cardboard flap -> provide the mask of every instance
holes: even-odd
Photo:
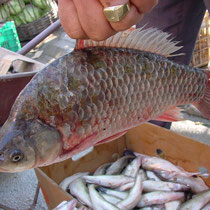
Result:
[[[39,181],[40,186],[44,197],[47,204],[50,210],[51,209],[55,208],[58,205],[63,201],[69,201],[73,198],[68,193],[63,191],[52,179],[51,182],[48,181],[49,179],[47,175],[39,169],[37,168],[36,167],[35,172]],[[51,200],[52,198],[54,202],[51,202]]]
[[[39,70],[45,66],[45,65],[37,61],[22,55],[20,55],[18,54],[3,48],[0,48],[0,75],[5,75],[8,71],[11,66],[13,66],[17,72],[24,72],[35,71]]]

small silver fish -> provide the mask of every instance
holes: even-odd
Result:
[[[106,169],[113,163],[109,162],[111,163],[106,163],[98,167],[95,171],[93,175],[104,175],[106,173]]]
[[[156,181],[161,181],[161,180],[154,172],[150,171],[147,170],[146,173],[146,177],[147,175],[148,179]]]
[[[143,180],[143,190],[144,192],[161,191],[186,191],[190,189],[190,187],[182,184],[170,182],[159,181],[149,180]],[[130,182],[117,188],[117,190],[122,191],[129,190],[132,186],[133,188],[134,183],[135,182]]]
[[[100,186],[99,191],[106,193],[106,194],[111,195],[117,197],[121,199],[125,199],[128,195],[128,192],[121,192],[117,190],[107,188],[101,187]]]
[[[198,209],[200,209],[210,202],[210,189],[206,191],[198,194],[196,196],[182,204],[180,208],[180,210]]]
[[[128,183],[117,188],[117,190],[122,191],[128,190],[133,187],[134,183],[135,182],[131,182],[129,183]],[[139,172],[139,173],[141,177],[142,182],[146,180],[147,180],[146,174],[144,170],[142,169],[140,169]],[[137,171],[138,174],[138,171],[137,170],[139,168],[137,164],[136,167],[137,165],[137,169],[136,169],[133,169],[134,175]],[[134,177],[137,175],[133,176],[132,174],[131,172],[130,174],[131,170],[129,173],[126,173],[132,177]],[[139,164],[137,160],[136,164],[137,163]]]
[[[55,208],[52,210],[74,210],[76,206],[77,202],[77,200],[75,199],[71,199],[73,200],[66,202],[68,201],[64,201],[62,202]]]
[[[115,188],[130,182],[134,182],[134,178],[122,175],[99,175],[97,176],[83,176],[83,180],[84,178],[86,182],[90,183],[95,184],[106,187]]]
[[[181,205],[181,200],[176,200],[174,201],[173,201],[165,203],[165,210],[179,210]]]
[[[112,195],[109,195],[104,193],[100,193],[101,196],[107,201],[115,205],[116,204],[121,201],[121,199]]]
[[[118,208],[114,205],[104,199],[98,192],[95,188],[95,185],[93,184],[89,184],[91,185],[88,185],[89,194],[91,199],[92,204],[92,208],[95,210],[119,210],[119,208]]]
[[[91,210],[91,209],[85,206],[80,206],[79,208],[75,208],[72,210]],[[70,210],[69,208],[68,210]]]
[[[186,176],[190,176],[202,174],[201,172],[192,173],[190,172],[185,171],[181,168],[175,165],[167,160],[157,157],[153,156],[149,156],[137,153],[134,154],[142,157],[142,168],[146,170],[155,171],[161,170],[159,171],[167,171],[171,173],[173,172],[174,174]]]
[[[157,170],[169,172],[174,174],[175,175],[188,176],[190,177],[200,175],[207,177],[209,176],[209,173],[207,172],[188,172],[183,169],[180,167],[175,165],[169,161],[158,157],[145,155],[144,154],[140,154],[136,152],[133,153],[137,156],[141,156],[142,158],[142,168],[146,170],[155,171],[159,171]]]
[[[71,183],[70,182],[69,188],[71,195],[75,196],[79,201],[88,206],[91,208],[92,208],[92,205],[86,184],[83,178],[79,178],[75,180]]]
[[[135,158],[132,156],[124,156],[122,157],[117,160],[107,169],[106,174],[107,175],[113,175],[120,174],[120,173],[127,164],[130,159]]]
[[[204,210],[210,210],[210,204],[208,204],[206,205],[201,209]]]
[[[133,187],[134,183],[135,182],[129,182],[131,183],[127,183],[118,187],[117,189],[116,187],[116,190],[120,191],[124,192],[122,191],[126,191]]]
[[[153,205],[145,207],[138,209],[141,210],[165,210],[164,205]]]
[[[155,173],[159,176],[171,182],[173,182],[183,184],[190,187],[192,191],[192,192],[197,193],[204,191],[208,189],[208,187],[203,180],[199,177],[189,177],[181,175],[168,171],[163,171],[155,170]]]
[[[119,209],[128,210],[133,209],[139,202],[141,198],[142,194],[142,183],[141,176],[139,173],[136,178],[134,186],[133,186],[128,194],[128,196],[123,200],[116,204],[116,205]]]
[[[139,172],[142,178],[142,181],[146,181],[147,179],[146,173],[144,169],[140,169]]]
[[[138,173],[139,169],[141,165],[141,157],[136,157],[131,163],[127,165],[123,173],[124,175],[132,177],[136,177]]]
[[[171,201],[180,199],[184,197],[184,193],[182,192],[170,192],[156,191],[154,192],[146,193],[142,195],[142,197],[140,201],[137,205],[137,207],[143,207],[156,204],[164,204]]]
[[[78,178],[84,176],[84,175],[88,175],[89,173],[90,172],[86,172],[82,173],[78,173],[71,175],[73,176],[66,177],[61,183],[60,181],[59,187],[60,187],[65,191],[67,191],[68,188],[71,182],[72,182]]]
[[[155,181],[151,180],[147,180],[143,182],[143,190],[144,192],[161,191],[186,191],[190,189],[190,187],[185,185],[169,182],[157,181]]]

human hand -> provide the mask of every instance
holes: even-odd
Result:
[[[76,39],[91,39],[97,41],[104,40],[108,38],[116,33],[120,31],[126,30],[140,21],[145,13],[149,12],[158,2],[158,0],[130,0],[130,10],[126,16],[122,20],[118,22],[108,22],[105,16],[103,11],[104,7],[108,7],[113,6],[125,4],[129,0],[58,0],[59,15],[61,23],[63,28],[70,37]]]

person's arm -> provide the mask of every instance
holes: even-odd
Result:
[[[158,2],[158,0],[130,0],[130,11],[121,21],[117,22],[108,22],[104,15],[103,11],[104,7],[108,7],[113,6],[120,5],[124,4],[128,2],[127,0],[58,0],[59,14],[60,20],[63,28],[70,37],[76,39],[82,39],[103,40],[111,36],[120,31],[128,29],[135,24],[140,21],[144,14],[150,11]]]

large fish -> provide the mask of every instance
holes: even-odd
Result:
[[[97,144],[111,141],[123,134],[131,128],[151,119],[155,119],[171,121],[180,119],[179,109],[175,106],[190,103],[194,104],[206,118],[210,118],[210,71],[201,70],[174,63],[165,58],[179,49],[174,42],[168,40],[169,35],[156,29],[140,29],[130,32],[121,32],[103,42],[96,42],[88,40],[80,40],[77,44],[77,49],[70,53],[54,61],[34,76],[30,82],[19,95],[14,104],[8,119],[0,130],[0,172],[16,172],[61,161],[74,156],[83,151],[87,150]]]

